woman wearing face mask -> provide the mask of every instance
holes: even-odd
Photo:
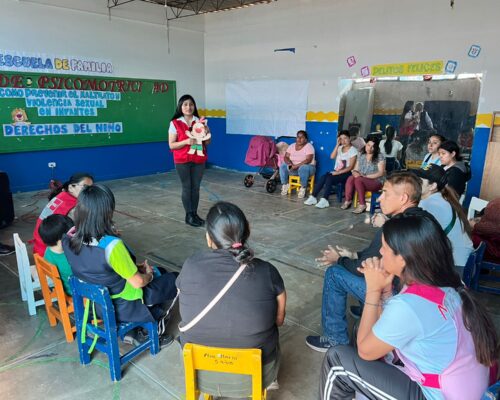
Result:
[[[72,218],[73,216],[73,210],[76,206],[78,201],[78,197],[81,191],[84,187],[92,185],[94,181],[93,177],[89,173],[83,172],[72,174],[67,182],[52,191],[49,196],[49,202],[42,211],[36,223],[33,235],[34,237],[34,241],[33,252],[43,257],[46,249],[46,247],[38,232],[40,226],[43,220],[49,216],[55,214],[66,215]]]

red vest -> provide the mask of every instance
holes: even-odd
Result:
[[[175,165],[176,164],[182,164],[186,163],[191,162],[198,164],[204,164],[207,160],[207,153],[205,144],[203,142],[203,148],[204,156],[199,156],[195,153],[196,154],[188,154],[190,147],[188,144],[183,147],[178,149],[172,150]],[[188,138],[185,132],[189,129],[188,125],[182,120],[177,119],[172,121],[177,131],[177,142],[182,141]],[[193,119],[193,123],[195,122]]]
[[[45,207],[39,217],[36,223],[35,229],[33,234],[34,238],[34,243],[33,252],[43,257],[46,249],[46,247],[41,238],[38,232],[39,227],[44,219],[51,215],[55,214],[66,215],[76,206],[77,202],[77,198],[68,193],[63,191],[53,198]]]

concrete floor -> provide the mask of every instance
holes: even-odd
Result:
[[[288,295],[286,323],[280,330],[280,340],[282,351],[282,363],[279,375],[280,390],[269,392],[269,400],[311,400],[317,398],[318,378],[323,355],[306,347],[304,340],[307,335],[321,333],[320,318],[322,285],[324,270],[313,261],[328,244],[345,245],[357,251],[368,244],[375,230],[362,223],[364,217],[340,210],[332,195],[333,207],[323,210],[305,206],[295,196],[284,198],[279,193],[267,194],[262,178],[250,189],[243,187],[244,174],[218,169],[208,169],[203,180],[199,214],[203,216],[214,202],[221,200],[233,202],[242,208],[250,221],[252,231],[251,243],[258,256],[273,263],[283,276]],[[30,317],[25,303],[21,301],[15,255],[0,257],[0,398],[5,399],[136,399],[184,399],[184,382],[180,346],[176,343],[164,349],[155,358],[145,352],[124,368],[124,376],[119,383],[111,383],[106,358],[96,351],[91,365],[85,367],[79,364],[77,345],[66,343],[61,325],[51,328],[48,323],[44,307],[39,307],[36,316]],[[138,260],[147,259],[170,270],[179,271],[186,257],[206,247],[204,229],[190,227],[184,224],[184,214],[180,199],[180,185],[175,171],[164,174],[103,182],[113,190],[117,201],[115,221],[125,240],[138,256]],[[17,218],[13,225],[0,231],[0,242],[12,244],[12,233],[18,232],[24,241],[31,239],[35,221],[46,202],[46,191],[15,194],[14,198]],[[482,295],[500,328],[499,301],[495,296]],[[178,316],[168,327],[173,334],[177,334]]]

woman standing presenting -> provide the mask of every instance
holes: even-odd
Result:
[[[207,158],[206,151],[206,146],[210,141],[209,139],[203,142],[203,155],[199,155],[200,151],[196,151],[192,154],[188,153],[192,145],[196,145],[196,139],[190,138],[186,132],[191,130],[193,124],[199,121],[199,116],[195,101],[191,95],[186,94],[180,98],[174,115],[170,123],[169,130],[169,146],[173,154],[176,169],[182,184],[182,201],[186,214],[185,220],[186,224],[196,227],[202,226],[205,222],[197,215],[197,210],[199,202],[199,190]],[[210,130],[205,126],[207,134]]]

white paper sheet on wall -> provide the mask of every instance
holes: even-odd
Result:
[[[235,81],[227,82],[225,91],[226,105],[226,130],[228,134],[240,134],[274,136],[294,136],[298,130],[305,130],[305,125],[309,82],[302,80],[267,80],[265,81]]]

